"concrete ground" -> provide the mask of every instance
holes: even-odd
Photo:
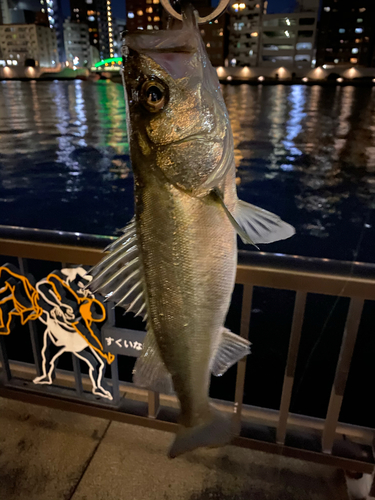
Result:
[[[348,500],[343,473],[331,468],[230,446],[216,450],[199,450],[173,460],[167,458],[166,453],[173,435],[163,432],[36,406],[0,398],[0,500],[222,500]]]

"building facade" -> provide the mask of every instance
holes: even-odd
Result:
[[[228,57],[230,66],[257,66],[259,59],[259,35],[261,27],[261,16],[265,7],[263,0],[244,0],[237,3],[237,0],[231,3],[230,10],[229,37]]]
[[[162,28],[162,8],[159,0],[126,0],[126,11],[127,15],[126,24],[127,31],[146,30],[157,30]]]
[[[40,0],[41,7],[41,11],[47,14],[48,18],[49,27],[54,29],[56,34],[57,43],[59,60],[60,63],[64,63],[66,61],[64,40],[63,19],[61,0]]]
[[[263,15],[259,39],[259,67],[284,67],[292,69],[298,68],[298,69],[314,67],[316,62],[315,58],[318,11],[313,11],[303,12],[288,14],[270,14]]]
[[[99,51],[100,59],[105,59],[114,56],[114,36],[111,4],[111,0],[70,0],[71,8],[71,21],[78,23],[82,23],[88,26],[90,44]]]
[[[372,0],[347,0],[343,1],[327,0],[323,0],[317,49],[317,62],[318,66],[329,65],[335,66],[340,65],[352,66],[354,65],[369,66],[374,66],[375,26],[374,22],[375,10],[375,2]]]
[[[315,66],[315,57],[319,0],[299,0],[296,11],[290,14],[267,14],[267,2],[256,0],[245,0],[241,2],[234,1],[230,8],[229,61],[230,66],[267,67],[285,67],[292,70],[307,67]]]
[[[82,23],[73,22],[69,19],[64,20],[64,35],[66,59],[69,64],[74,67],[90,67],[94,64],[99,61],[99,53],[93,61],[93,50],[99,51],[90,45],[88,26]]]
[[[58,57],[57,42],[55,30],[48,27],[34,24],[9,24],[5,25],[0,25],[0,43],[2,58],[6,61],[7,65],[34,65],[38,67],[53,67],[57,65],[58,61]]]

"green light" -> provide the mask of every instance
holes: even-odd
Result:
[[[105,66],[106,63],[110,64],[113,62],[117,63],[121,63],[122,62],[122,58],[120,57],[116,57],[118,58],[110,58],[100,61],[93,66],[96,68],[97,68],[101,66]]]

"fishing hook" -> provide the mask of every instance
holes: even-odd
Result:
[[[231,0],[220,0],[219,5],[215,8],[213,12],[207,16],[203,17],[198,16],[197,19],[198,24],[203,24],[211,21],[215,19],[220,16],[227,7],[230,1]],[[181,21],[182,21],[182,15],[175,10],[170,3],[170,0],[160,0],[162,5],[168,14]]]

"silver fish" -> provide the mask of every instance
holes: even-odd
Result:
[[[143,351],[135,366],[134,384],[161,392],[176,391],[181,407],[178,432],[169,453],[173,457],[202,446],[219,446],[229,442],[235,431],[230,420],[212,407],[208,396],[211,373],[219,376],[250,351],[249,342],[227,330],[224,325],[235,281],[237,258],[236,231],[246,242],[254,244],[266,243],[290,237],[295,230],[273,214],[239,200],[236,193],[233,140],[229,119],[216,74],[210,63],[192,13],[187,11],[182,29],[126,35],[124,46],[124,78],[130,146],[135,182],[135,219],[124,229],[124,233],[109,249],[110,253],[91,272],[94,278],[90,287],[147,320],[147,335]]]

